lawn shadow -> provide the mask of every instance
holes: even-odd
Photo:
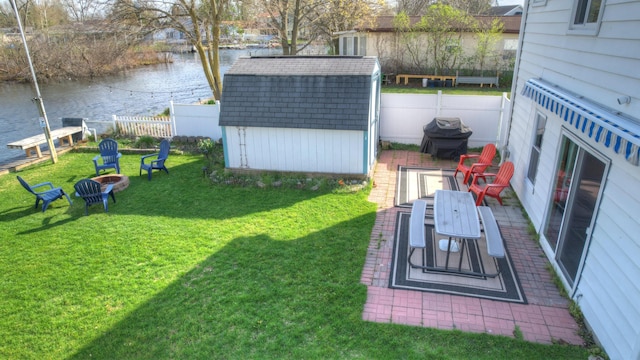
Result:
[[[27,207],[23,206],[10,208],[0,211],[0,222],[9,222],[38,212],[42,213],[42,210],[40,208],[36,208],[32,205]]]
[[[106,358],[110,359],[209,358],[255,358],[304,357],[308,348],[325,348],[331,355],[334,347],[354,346],[352,335],[362,323],[361,314],[366,297],[366,288],[359,280],[369,240],[369,233],[375,219],[374,212],[335,225],[295,240],[279,241],[264,235],[236,238],[219,251],[211,255],[147,301],[133,309],[123,309],[128,315],[76,353],[69,359]],[[366,358],[375,358],[375,353],[367,353],[367,347],[358,343],[356,351]],[[332,344],[318,345],[318,338],[329,339]],[[100,298],[113,299],[119,295],[106,293]],[[137,274],[128,274],[133,279],[141,279]],[[135,280],[127,286],[136,287]]]

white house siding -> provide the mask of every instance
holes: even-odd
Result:
[[[531,184],[526,178],[535,122],[535,111],[541,107],[521,93],[527,80],[539,78],[583,96],[588,101],[595,102],[636,119],[640,118],[640,1],[606,0],[600,29],[597,35],[577,35],[569,30],[574,0],[553,0],[542,6],[528,6],[516,86],[513,92],[513,112],[509,142],[510,159],[517,165],[512,185],[536,228],[541,232],[549,203],[562,129],[566,123],[552,112],[543,110],[548,117],[542,145],[540,163],[535,184]],[[640,296],[640,224],[640,197],[637,191],[640,180],[640,168],[626,161],[624,156],[578,132],[577,136],[596,152],[609,159],[610,165],[583,267],[576,279],[572,295],[582,310],[595,335],[612,359],[640,359],[640,307],[636,304]],[[619,105],[616,99],[621,96],[631,96],[631,104]],[[542,238],[541,244],[554,264],[553,252]]]
[[[293,128],[225,127],[224,131],[226,163],[226,168],[277,171],[286,171],[315,173],[356,174],[361,175],[366,173],[364,164],[366,147],[365,134],[361,131],[298,129]]]
[[[637,304],[640,294],[638,283],[640,276],[640,263],[639,259],[640,249],[640,225],[637,214],[639,210],[640,198],[635,190],[640,180],[638,168],[623,161],[614,161],[609,173],[592,239],[580,282],[577,288],[575,298],[597,335],[613,359],[639,358],[640,354],[638,347],[640,336],[640,309]]]

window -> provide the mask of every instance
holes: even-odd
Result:
[[[514,60],[516,56],[518,44],[518,40],[516,39],[505,39],[504,41],[502,55],[502,59],[506,61],[510,62]]]
[[[366,54],[366,36],[362,36],[361,38],[360,36],[360,48],[358,54],[358,55],[365,56]]]
[[[601,0],[579,0],[578,3],[574,20],[574,24],[597,23],[601,4]]]
[[[570,30],[575,33],[589,34],[593,35],[597,34],[601,20],[602,9],[604,5],[604,0],[577,0],[574,7],[573,16],[571,23]]]
[[[341,55],[346,55],[350,56],[357,55],[366,55],[366,37],[364,36],[360,37],[356,36],[346,36],[341,38],[342,44],[342,51]]]
[[[540,113],[536,113],[536,127],[534,137],[533,145],[531,151],[528,171],[527,176],[530,181],[534,183],[536,178],[541,148],[542,141],[545,129],[546,123],[546,117]]]

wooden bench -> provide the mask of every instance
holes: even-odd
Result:
[[[48,143],[44,134],[40,134],[25,139],[7,144],[7,147],[11,149],[17,149],[24,150],[27,157],[35,157],[39,158],[43,156],[40,147],[40,145]],[[73,146],[73,140],[72,136],[77,133],[82,133],[82,126],[73,127],[65,127],[51,131],[50,134],[52,139],[58,139],[60,146]]]
[[[482,223],[486,241],[488,254],[493,257],[502,258],[505,256],[504,243],[496,220],[489,206],[479,206],[477,207],[480,217]]]
[[[396,84],[400,84],[402,80],[404,85],[408,84],[409,79],[416,79],[437,80],[442,81],[451,80],[452,83],[451,86],[455,86],[456,82],[456,76],[450,75],[426,75],[404,74],[397,74],[396,77]]]
[[[488,84],[492,88],[494,84],[497,88],[499,85],[499,80],[498,76],[492,77],[483,77],[463,76],[458,76],[456,82],[458,84],[473,84],[480,85],[482,88],[484,84]]]

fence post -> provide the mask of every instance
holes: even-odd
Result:
[[[174,103],[172,99],[170,102],[170,112],[169,116],[170,116],[172,130],[173,136],[178,136],[176,122],[175,116]]]
[[[117,115],[112,115],[113,129],[115,134],[116,132],[117,134]]]
[[[441,115],[442,105],[442,90],[438,90],[437,95],[436,114],[438,117]]]

